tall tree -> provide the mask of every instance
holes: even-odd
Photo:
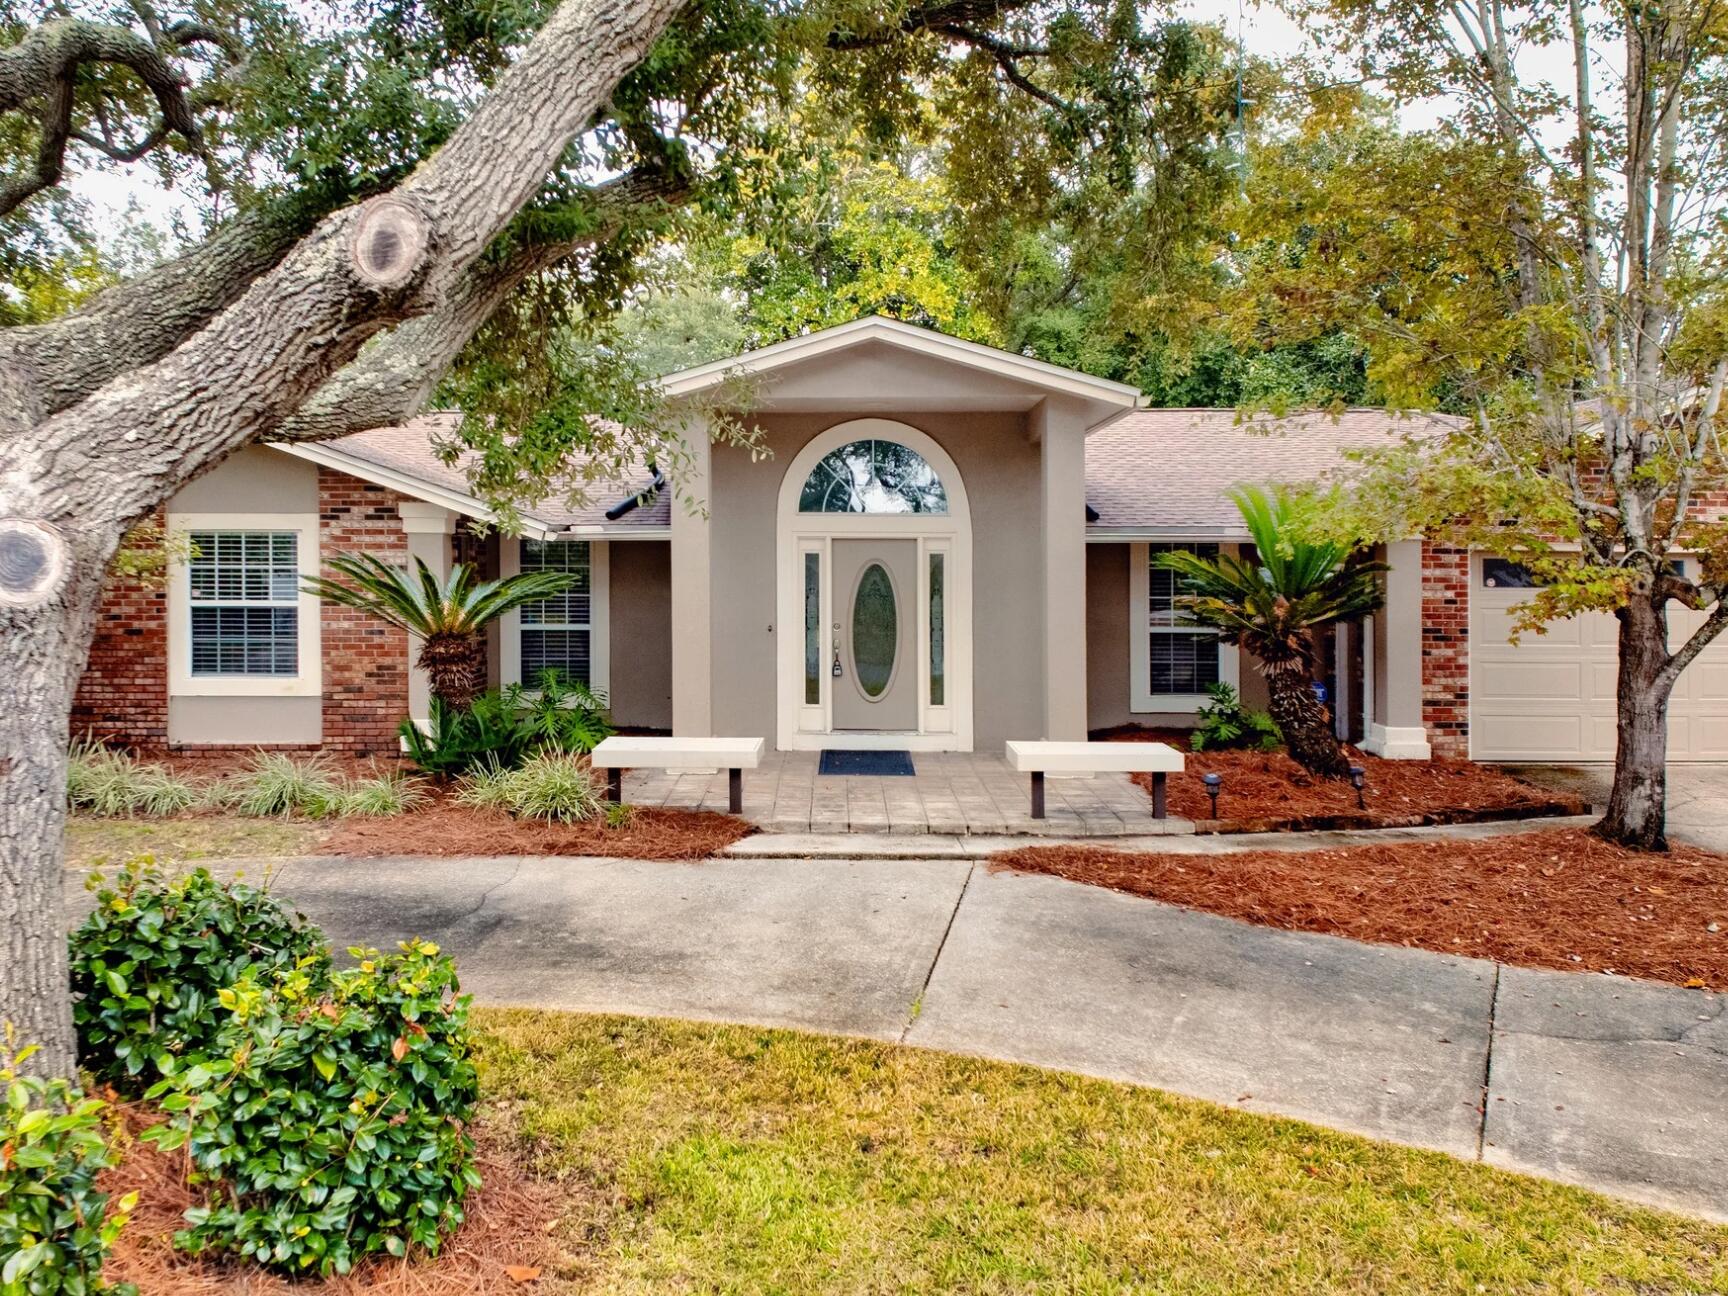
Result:
[[[1141,39],[1139,10],[1127,1],[814,0],[807,6],[757,0],[571,0],[552,6],[356,5],[311,22],[297,6],[264,0],[213,0],[180,17],[138,0],[131,13],[45,1],[39,11],[5,11],[0,64],[0,210],[29,216],[74,165],[145,157],[182,182],[209,186],[212,233],[177,258],[113,286],[61,318],[0,330],[0,997],[0,1015],[44,1046],[35,1065],[68,1074],[74,1061],[59,903],[67,721],[106,567],[126,528],[232,452],[262,439],[322,439],[408,417],[460,354],[477,397],[495,390],[516,420],[468,419],[461,436],[478,451],[480,483],[501,494],[549,488],[570,448],[594,438],[592,418],[524,416],[547,328],[612,310],[666,207],[702,195],[722,204],[747,194],[752,170],[779,164],[776,105],[794,67],[813,62],[823,92],[879,139],[895,135],[918,86],[966,78],[1033,97],[1070,148],[1121,157],[1144,132],[1129,88],[1155,74],[1156,48]]]
[[[1442,7],[1420,0],[1290,0],[1289,7],[1398,101],[1439,99],[1447,119],[1436,130],[1402,135],[1365,114],[1325,104],[1326,166],[1290,165],[1300,149],[1258,157],[1257,233],[1274,243],[1303,244],[1312,254],[1257,263],[1258,307],[1297,330],[1345,320],[1370,349],[1369,373],[1396,404],[1462,411],[1457,433],[1371,460],[1346,516],[1386,535],[1424,531],[1522,559],[1548,583],[1529,606],[1529,623],[1601,609],[1618,618],[1619,659],[1616,773],[1601,835],[1636,848],[1664,845],[1666,717],[1677,677],[1728,624],[1728,545],[1707,499],[1727,482],[1717,432],[1728,359],[1723,317],[1722,143],[1727,122],[1724,8],[1713,0],[1587,5],[1581,0],[1475,0]],[[1670,644],[1668,613],[1676,604],[1707,614],[1688,637]],[[1548,51],[1569,73],[1553,82],[1533,75],[1531,51]]]

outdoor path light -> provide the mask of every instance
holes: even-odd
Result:
[[[1214,772],[1204,774],[1202,780],[1211,803],[1211,816],[1215,821],[1218,817],[1217,805],[1222,779],[1220,774]]]
[[[1359,807],[1365,810],[1364,790],[1365,786],[1365,768],[1360,765],[1350,765],[1349,770],[1351,784],[1355,788]]]

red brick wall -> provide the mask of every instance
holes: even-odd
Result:
[[[90,738],[145,750],[161,749],[167,738],[167,666],[166,595],[162,580],[110,578],[104,590],[87,665],[76,692],[71,719],[71,733],[75,739]]]
[[[1422,542],[1422,664],[1423,722],[1435,755],[1464,758],[1468,755],[1469,698],[1468,647],[1469,618],[1469,551]]]
[[[148,752],[162,752],[168,745],[166,593],[135,580],[110,580],[103,596],[90,658],[76,694],[71,732]],[[320,620],[323,666],[322,730],[325,749],[346,755],[392,757],[399,755],[397,727],[408,711],[408,649],[405,635],[356,611],[323,605]],[[397,564],[406,560],[406,538],[396,509],[402,495],[327,469],[319,469],[320,554],[368,551]],[[176,748],[186,754],[232,754],[232,747]]]
[[[393,757],[399,756],[398,725],[408,714],[408,636],[361,612],[326,603],[322,606],[321,624],[323,668],[323,747],[347,755]],[[320,553],[325,558],[341,553],[369,552],[395,565],[407,562],[407,541],[396,506],[408,497],[323,467],[319,469]]]

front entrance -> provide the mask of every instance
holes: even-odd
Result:
[[[918,722],[918,694],[914,630],[918,621],[916,605],[906,595],[917,590],[916,540],[845,539],[832,542],[832,605],[837,609],[832,631],[830,673],[833,680],[832,726],[835,731],[914,732]]]
[[[880,418],[848,421],[817,435],[794,457],[781,486],[778,532],[778,746],[783,750],[838,748],[900,748],[923,751],[969,751],[972,747],[970,514],[965,491],[953,461],[930,436],[907,425]]]

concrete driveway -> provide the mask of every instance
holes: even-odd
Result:
[[[967,860],[724,859],[691,864],[582,859],[429,859],[295,861],[276,867],[274,888],[323,926],[335,944],[384,946],[412,935],[436,939],[460,959],[464,984],[480,1002],[724,1020],[858,1035],[1047,1066],[1143,1084],[1509,1166],[1704,1215],[1728,1213],[1728,998],[1603,976],[1516,970],[1477,960],[1262,928],[1047,877],[998,873]],[[68,871],[67,909],[75,913],[90,903],[77,873]]]
[[[1670,839],[1728,854],[1728,763],[1718,764],[1678,764],[1668,766],[1667,828]],[[1582,796],[1599,808],[1606,805],[1612,781],[1612,764],[1506,766],[1508,771],[1536,783]]]

